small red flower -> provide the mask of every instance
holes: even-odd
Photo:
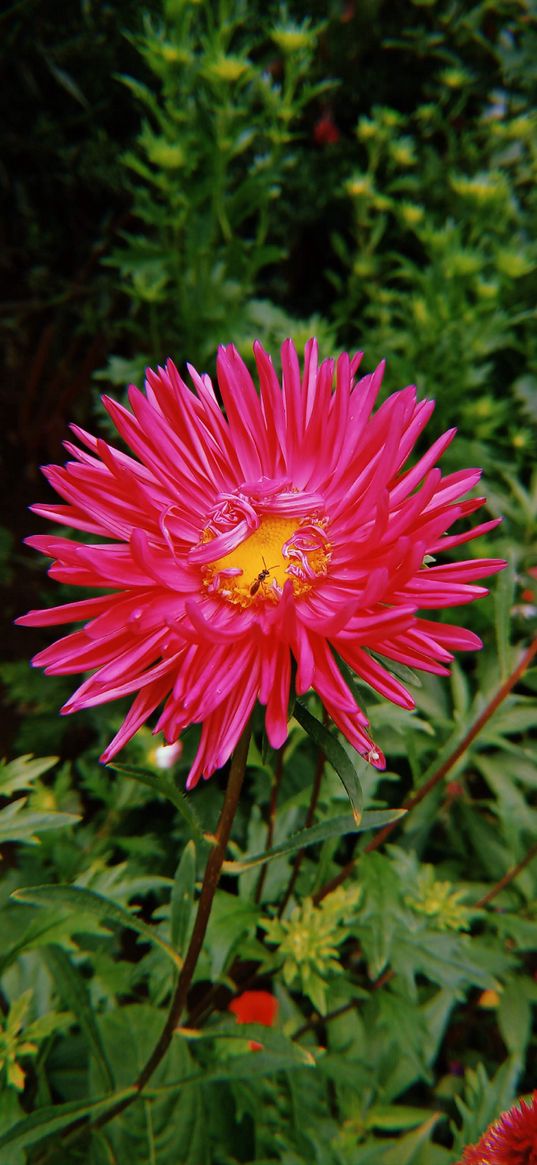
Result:
[[[271,1027],[275,1024],[278,1012],[278,1001],[270,992],[260,990],[256,991],[246,991],[232,1000],[228,1006],[228,1010],[234,1014],[239,1024],[256,1023],[264,1026]],[[256,1041],[249,1041],[250,1050],[260,1051],[263,1045]]]
[[[514,1106],[490,1125],[477,1144],[469,1146],[464,1150],[463,1156],[458,1165],[537,1165],[537,1090],[528,1100],[520,1099]]]
[[[316,122],[313,129],[313,137],[316,144],[321,145],[335,144],[340,140],[341,134],[330,112],[326,112]]]

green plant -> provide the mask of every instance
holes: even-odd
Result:
[[[268,339],[276,321],[280,340],[290,328],[288,319],[277,320],[275,307],[258,302],[267,271],[285,256],[285,236],[289,210],[282,197],[290,174],[299,163],[295,143],[301,111],[327,88],[327,82],[311,82],[310,73],[321,27],[304,18],[298,22],[281,13],[261,22],[257,5],[220,0],[218,10],[186,0],[165,2],[160,20],[146,16],[143,36],[132,38],[152,83],[128,75],[121,78],[144,113],[135,147],[122,158],[131,176],[133,227],[123,233],[123,245],[117,248],[112,261],[131,306],[129,329],[133,337],[144,336],[145,347],[134,367],[167,351],[196,350],[204,360],[232,333],[239,347],[255,333]],[[112,361],[106,373],[125,382],[125,364]]]

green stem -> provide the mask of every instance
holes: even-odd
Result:
[[[510,868],[500,880],[484,895],[475,903],[476,908],[481,908],[488,904],[498,894],[517,877],[520,872],[537,856],[537,842],[530,849],[523,859],[514,866]]]
[[[209,855],[191,938],[165,1025],[154,1049],[138,1077],[135,1086],[140,1093],[167,1051],[187,1000],[188,993],[205,937],[215,893],[219,882],[226,849],[240,794],[245,773],[251,730],[249,722],[240,739],[232,760],[225,798],[215,835],[215,844]],[[108,1121],[131,1103],[133,1098],[128,1098],[115,1109],[96,1122],[96,1128]]]

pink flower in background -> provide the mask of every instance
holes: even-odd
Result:
[[[82,447],[66,442],[72,461],[43,471],[65,504],[33,506],[35,513],[91,535],[84,543],[53,535],[38,535],[27,542],[54,560],[49,573],[60,582],[99,589],[97,596],[24,616],[18,622],[35,627],[80,621],[85,626],[40,652],[32,661],[53,675],[92,671],[61,711],[69,713],[135,694],[130,711],[101,759],[108,762],[161,704],[156,730],[171,744],[194,722],[202,725],[199,747],[187,781],[188,788],[226,763],[258,699],[264,706],[267,737],[275,749],[286,740],[292,659],[296,662],[296,690],[299,695],[313,688],[340,730],[355,748],[380,768],[385,760],[368,733],[368,722],[338,668],[334,652],[382,696],[410,710],[413,696],[377,657],[446,676],[454,652],[482,646],[474,632],[424,618],[421,612],[465,604],[488,592],[474,581],[497,571],[505,564],[495,559],[437,562],[437,556],[495,527],[494,519],[463,533],[446,534],[456,521],[475,513],[485,499],[460,500],[480,479],[478,468],[443,475],[436,464],[455,434],[450,429],[409,467],[407,462],[434,408],[433,401],[417,401],[414,386],[394,393],[373,413],[384,367],[356,380],[361,354],[318,363],[316,340],[306,345],[303,374],[291,340],[282,345],[282,385],[260,343],[254,345],[260,392],[233,345],[218,350],[217,373],[224,414],[209,378],[189,367],[193,391],[184,383],[172,362],[157,372],[148,370],[145,394],[131,386],[130,409],[103,397],[109,415],[134,457],[73,426]]]
[[[522,1098],[509,1110],[492,1123],[480,1139],[478,1143],[465,1149],[459,1165],[537,1165],[537,1091],[526,1101]]]
[[[261,990],[244,991],[229,1003],[228,1010],[234,1014],[239,1024],[254,1023],[268,1027],[272,1027],[276,1022],[278,1011],[278,1002],[275,996],[269,992]],[[249,1041],[250,1050],[261,1051],[263,1045],[257,1041]]]

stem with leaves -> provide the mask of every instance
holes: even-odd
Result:
[[[403,802],[402,808],[409,812],[424,799],[431,790],[436,787],[464,754],[502,703],[524,674],[537,654],[537,637],[535,637],[520,659],[518,664],[496,692],[461,740],[443,762],[437,767],[423,784]],[[319,902],[346,880],[356,866],[357,858],[353,858],[328,882],[318,890],[314,897],[315,903]],[[371,852],[377,849],[386,841],[398,824],[395,820],[378,832],[364,848],[364,852]]]
[[[84,1122],[73,1124],[65,1133],[70,1141],[82,1132],[98,1129],[120,1114],[136,1100],[166,1054],[171,1043],[174,1033],[187,1002],[188,994],[204,940],[232,826],[245,774],[251,731],[251,722],[249,722],[240,739],[232,758],[224,802],[214,837],[214,844],[208,859],[199,899],[196,917],[190,941],[170,1005],[167,1018],[159,1038],[152,1052],[133,1085],[135,1091],[125,1097],[89,1126]]]

